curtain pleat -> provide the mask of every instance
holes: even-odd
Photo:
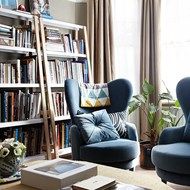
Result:
[[[88,33],[89,39],[90,59],[91,65],[93,78],[95,83],[99,83],[108,82],[114,79],[114,70],[115,64],[114,64],[113,37],[113,22],[112,17],[111,0],[91,0],[87,2],[89,3],[88,7]]]
[[[160,67],[159,69],[160,61],[160,39],[159,41],[160,33],[160,12],[161,0],[142,0],[141,18],[141,22],[140,51],[140,86],[142,86],[144,80],[146,79],[150,84],[154,85],[155,89],[155,91],[151,97],[150,98],[150,102],[152,103],[156,103],[158,99],[158,95],[160,91]],[[144,117],[144,113],[140,110],[140,137],[142,140],[146,140],[145,132],[147,131],[148,125],[146,117]]]

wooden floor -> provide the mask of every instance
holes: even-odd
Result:
[[[156,173],[155,170],[147,170],[143,169],[139,166],[137,166],[136,169],[135,173],[136,172],[144,174],[147,174],[153,176],[157,178],[159,178]],[[168,182],[167,184],[171,187],[176,190],[190,190],[190,186],[183,186],[171,183]]]

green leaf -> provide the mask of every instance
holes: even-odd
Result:
[[[165,122],[170,123],[172,122],[171,119],[167,118],[168,117],[164,117],[162,118]]]
[[[173,100],[173,98],[171,94],[169,93],[161,93],[163,94],[159,94],[160,99],[163,100]]]
[[[162,119],[164,118],[160,118],[160,119],[158,123],[159,129],[160,131],[163,127],[165,123],[166,122]]]
[[[157,112],[157,108],[152,102],[150,105],[149,103],[148,110],[151,114],[152,114]]]
[[[132,97],[142,103],[146,103],[146,99],[143,95],[139,94],[140,95],[136,95]]]
[[[176,100],[175,103],[175,107],[180,108],[180,104],[178,100]]]
[[[138,101],[134,100],[130,102],[129,103],[129,114],[130,114],[135,111],[135,110],[141,106],[141,103]]]
[[[170,116],[169,115],[170,112],[167,110],[161,110],[161,113],[166,116]]]
[[[150,84],[149,83],[147,80],[145,80],[142,86],[142,91],[145,96],[152,94],[154,91],[154,86]]]

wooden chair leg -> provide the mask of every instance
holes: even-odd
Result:
[[[166,184],[167,184],[167,181],[162,179],[161,180],[162,182]]]
[[[128,170],[132,171],[135,171],[135,167],[131,168]]]

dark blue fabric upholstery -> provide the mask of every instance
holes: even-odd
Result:
[[[152,150],[151,158],[154,165],[155,165],[156,171],[159,177],[164,181],[168,181],[179,184],[184,185],[190,185],[190,164],[189,166],[190,160],[190,122],[188,116],[190,119],[190,76],[179,81],[176,88],[177,97],[179,101],[183,111],[186,121],[185,126],[177,127],[171,127],[164,129],[160,136],[159,145],[155,146]]]
[[[178,174],[190,174],[190,163],[189,165],[190,157],[190,143],[180,142],[177,143],[174,143],[170,144],[155,146],[154,149],[152,156],[153,162],[156,166],[157,167],[163,170],[170,172],[176,173],[176,170]]]
[[[120,139],[102,142],[91,144],[86,144],[82,137],[76,122],[74,120],[75,115],[80,112],[81,113],[90,113],[94,111],[102,109],[106,109],[108,113],[120,112],[126,110],[129,101],[132,95],[132,88],[131,84],[128,80],[124,79],[119,79],[109,82],[108,85],[109,94],[110,96],[111,106],[106,107],[90,108],[80,108],[80,91],[79,86],[77,81],[73,79],[67,79],[65,82],[65,91],[66,99],[69,111],[74,125],[71,128],[70,133],[71,131],[71,136],[72,156],[74,160],[84,160],[107,165],[121,168],[126,169],[130,169],[136,166],[137,163],[135,159],[139,157],[140,151],[138,140],[137,131],[135,125],[129,123],[126,125],[128,133],[128,139]]]
[[[138,142],[133,141],[124,139],[116,139],[118,140],[106,141],[99,143],[93,143],[95,144],[81,146],[80,150],[81,154],[81,159],[83,160],[87,160],[87,159],[92,162],[105,163],[119,162],[123,162],[127,160],[132,160],[136,158],[137,158],[139,150],[139,146]],[[127,148],[127,152],[126,150]]]
[[[101,110],[95,111],[91,113],[78,115],[75,116],[75,122],[79,128],[79,130],[81,133],[86,144],[98,143],[99,142],[117,139],[119,138],[119,135],[116,130],[112,123],[110,118],[105,109],[103,109]]]
[[[182,140],[186,142],[190,142],[190,114],[189,114],[186,124],[186,126],[185,126],[183,135]]]

